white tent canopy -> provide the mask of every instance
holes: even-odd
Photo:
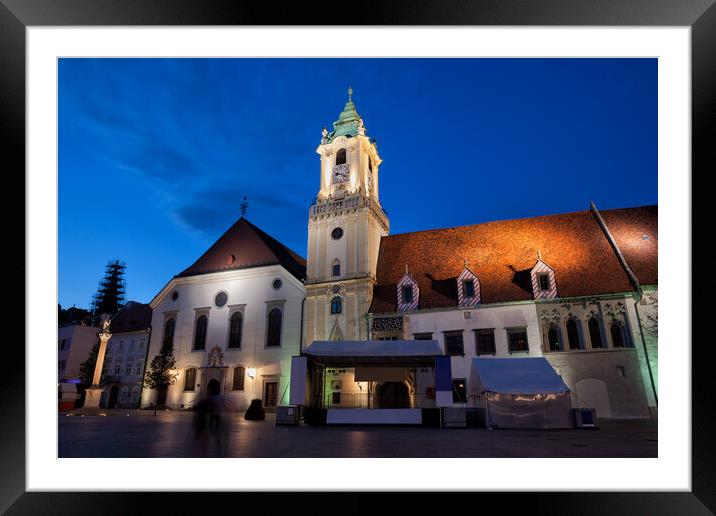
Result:
[[[505,394],[558,394],[569,392],[569,388],[544,357],[534,357],[530,358],[473,358],[472,363],[472,371],[473,379],[470,383],[472,393],[478,393],[487,392]]]

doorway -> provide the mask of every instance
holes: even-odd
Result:
[[[119,386],[115,385],[111,387],[109,396],[109,400],[107,406],[107,408],[111,409],[116,408],[119,390]]]
[[[264,408],[270,410],[275,410],[277,405],[278,383],[274,381],[268,381],[264,383]]]
[[[410,399],[407,385],[403,382],[385,382],[380,385],[379,390],[379,408],[410,408]]]
[[[215,396],[219,395],[221,390],[219,381],[215,379],[211,379],[207,385],[207,395],[210,396]]]

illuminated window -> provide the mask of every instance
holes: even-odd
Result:
[[[332,298],[331,303],[331,314],[340,314],[342,311],[342,302],[341,297],[337,296]]]
[[[241,348],[241,339],[243,320],[243,316],[241,312],[234,312],[231,317],[230,321],[229,336],[228,348]]]
[[[193,350],[204,350],[206,341],[208,319],[205,315],[201,315],[196,322],[194,343]]]
[[[279,347],[281,344],[281,335],[282,313],[279,308],[274,308],[269,312],[268,319],[267,341],[266,346],[269,347]]]
[[[185,374],[185,378],[183,391],[187,391],[191,391],[190,392],[195,390],[196,378],[196,368],[187,368]]]
[[[463,379],[453,379],[452,384],[453,403],[466,403],[466,381],[463,377]]]
[[[335,165],[345,164],[347,160],[346,155],[346,151],[345,149],[341,149],[337,152],[336,156],[336,160]]]
[[[244,391],[245,368],[242,366],[238,366],[234,368],[233,377],[232,390],[239,391]]]

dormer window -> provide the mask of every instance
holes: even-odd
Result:
[[[345,164],[347,160],[346,155],[346,149],[339,149],[336,155],[336,159],[335,163],[336,165]]]
[[[416,281],[406,268],[406,272],[400,281],[397,286],[397,290],[398,304],[397,309],[402,312],[414,310],[418,308],[419,296],[419,289]]]
[[[481,302],[480,293],[480,286],[478,277],[466,266],[457,278],[458,302],[458,306],[475,306]]]
[[[539,289],[542,291],[547,291],[551,288],[550,287],[549,275],[545,273],[542,273],[538,274],[539,285]]]
[[[557,290],[554,270],[542,260],[541,255],[537,262],[531,270],[531,280],[533,292],[533,296],[535,300],[544,299],[550,299],[557,298]]]
[[[412,285],[406,285],[402,287],[402,297],[403,303],[408,303],[408,304],[413,302],[413,290]]]
[[[475,294],[474,283],[475,282],[471,279],[469,280],[464,280],[463,283],[463,291],[466,298],[473,298]]]

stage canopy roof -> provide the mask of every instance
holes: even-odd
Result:
[[[534,357],[532,358],[473,358],[472,363],[472,374],[475,381],[470,382],[472,386],[471,391],[476,392],[488,392],[506,394],[544,394],[569,392],[569,388],[544,357]]]
[[[386,364],[413,364],[432,363],[435,356],[442,356],[443,352],[436,340],[393,340],[389,341],[315,341],[304,349],[304,353],[320,361],[348,365],[385,363]]]

